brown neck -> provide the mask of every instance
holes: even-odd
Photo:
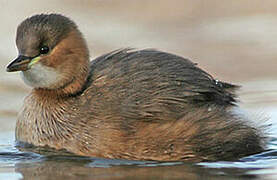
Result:
[[[61,40],[56,48],[54,48],[52,53],[45,65],[51,67],[55,67],[63,76],[62,80],[58,84],[53,87],[45,88],[38,88],[34,91],[43,95],[49,95],[55,97],[63,97],[70,96],[78,94],[83,91],[88,80],[90,69],[89,54],[86,43],[79,31],[75,29],[68,34],[63,40]]]
[[[68,82],[61,87],[56,89],[55,89],[35,88],[34,91],[36,94],[46,97],[62,98],[70,96],[74,96],[79,94],[85,89],[87,81],[88,81],[88,74],[78,77],[73,77],[71,81]]]

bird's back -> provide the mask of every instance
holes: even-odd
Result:
[[[235,158],[262,151],[262,137],[260,137],[259,130],[247,124],[244,119],[233,114],[230,109],[236,104],[234,92],[237,86],[215,80],[208,74],[189,61],[178,56],[153,50],[132,51],[127,49],[111,52],[92,61],[91,68],[91,77],[83,94],[84,100],[90,104],[84,112],[90,112],[92,118],[85,123],[90,124],[95,124],[95,119],[99,120],[98,128],[103,129],[102,134],[106,137],[101,140],[111,151],[106,152],[113,158],[118,158],[154,160],[182,160],[197,161]]]
[[[238,87],[233,85],[215,80],[208,74],[199,68],[195,64],[188,60],[178,56],[154,50],[148,50],[134,51],[127,49],[112,52],[102,56],[92,61],[91,66],[91,77],[87,91],[93,91],[98,90],[103,106],[111,106],[124,116],[138,120],[147,121],[174,120],[178,119],[188,112],[193,111],[193,108],[206,107],[206,108],[213,107],[226,107],[233,106],[235,102],[235,97],[234,90]]]
[[[87,44],[76,24],[68,18],[59,14],[38,14],[24,20],[17,28],[16,43],[19,54],[7,67],[8,72],[21,71],[24,82],[34,88],[25,99],[23,107],[18,116],[15,135],[17,142],[27,143],[37,146],[45,146],[57,149],[63,149],[79,155],[137,160],[179,161],[229,160],[262,151],[264,139],[259,127],[252,126],[245,118],[231,111],[236,104],[235,90],[237,86],[215,80],[207,73],[190,61],[175,55],[150,49],[137,51],[130,49],[117,50],[97,58],[90,63]]]

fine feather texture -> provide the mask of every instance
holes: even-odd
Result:
[[[154,50],[131,51],[124,49],[107,54],[96,59],[91,62],[89,79],[84,86],[83,91],[69,97],[53,97],[43,90],[35,90],[26,100],[24,109],[20,116],[17,127],[17,140],[30,143],[39,146],[47,145],[59,149],[64,148],[77,154],[114,158],[121,158],[143,160],[160,160],[167,161],[171,160],[194,161],[229,160],[262,151],[264,144],[264,139],[258,127],[252,126],[240,116],[234,114],[231,110],[235,102],[235,95],[229,92],[231,88],[235,90],[236,86],[216,81],[208,74],[200,69],[193,63],[178,56]],[[32,139],[29,133],[25,134],[28,128],[32,135]],[[35,112],[31,112],[30,107],[35,108]]]
[[[231,160],[263,151],[266,139],[261,128],[250,123],[247,118],[235,112],[237,98],[235,92],[238,86],[217,80],[189,60],[176,55],[151,49],[140,50],[128,49],[120,49],[101,56],[89,62],[89,55],[86,43],[76,25],[69,19],[61,15],[51,14],[49,15],[36,15],[26,20],[19,26],[17,34],[17,47],[24,56],[35,57],[38,48],[37,44],[45,44],[51,47],[48,54],[40,55],[40,59],[37,65],[44,72],[43,81],[32,85],[35,87],[25,99],[23,108],[19,114],[16,126],[16,141],[39,146],[45,146],[57,149],[63,149],[79,155],[138,160],[177,161],[188,161],[195,162],[204,161]],[[37,73],[29,73],[29,79],[40,79],[41,75]],[[29,71],[33,72],[37,66],[33,66]],[[58,74],[49,72],[49,68]],[[60,27],[59,22],[66,26]],[[24,28],[27,24],[29,29]]]

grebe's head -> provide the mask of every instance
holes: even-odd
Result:
[[[32,87],[51,90],[62,89],[67,93],[73,93],[81,88],[81,87],[87,78],[89,69],[89,52],[86,43],[74,22],[68,18],[58,14],[41,14],[39,15],[35,15],[23,21],[17,28],[16,43],[19,52],[19,56],[7,66],[7,72],[21,71],[24,82]]]

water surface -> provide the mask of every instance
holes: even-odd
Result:
[[[3,110],[1,113],[0,124],[2,125],[0,135],[0,179],[64,179],[120,179],[205,179],[208,177],[212,179],[224,179],[253,178],[273,179],[277,177],[277,112],[275,111],[277,104],[271,102],[271,99],[267,104],[267,99],[260,98],[261,96],[274,98],[272,92],[263,92],[263,89],[257,89],[253,93],[249,87],[253,86],[253,82],[246,84],[241,93],[242,99],[249,103],[242,103],[241,106],[248,110],[244,112],[256,117],[257,120],[262,121],[267,118],[269,118],[266,123],[271,125],[267,132],[270,139],[267,145],[267,151],[262,153],[243,158],[239,160],[231,162],[213,162],[193,163],[171,162],[132,161],[109,159],[104,159],[76,156],[69,153],[63,152],[50,151],[42,148],[34,148],[16,149],[14,141],[14,132],[16,113]],[[17,98],[15,95],[8,98]]]
[[[277,2],[273,0],[247,0],[243,1],[201,0],[163,0],[158,2],[154,0],[136,0],[132,1],[120,0],[114,1],[84,0],[80,1],[64,0],[34,1],[36,0],[23,1],[17,0],[11,1],[1,0],[0,5],[1,9],[0,14],[1,25],[0,36],[0,157],[0,180],[36,179],[95,179],[99,180],[114,179],[267,179],[277,179],[277,62],[277,22]],[[263,122],[267,119],[267,123],[272,125],[267,132],[270,139],[267,145],[267,151],[262,153],[243,158],[234,162],[188,163],[172,162],[170,163],[112,160],[76,156],[62,152],[50,152],[43,149],[16,149],[14,142],[14,132],[16,116],[23,102],[23,98],[29,93],[30,89],[21,80],[17,73],[5,73],[5,65],[17,56],[14,40],[16,27],[24,19],[34,13],[55,12],[64,14],[76,21],[87,40],[92,58],[104,53],[123,47],[148,48],[154,48],[178,54],[191,59],[218,79],[242,85],[240,96],[240,106],[244,108],[256,122]]]

